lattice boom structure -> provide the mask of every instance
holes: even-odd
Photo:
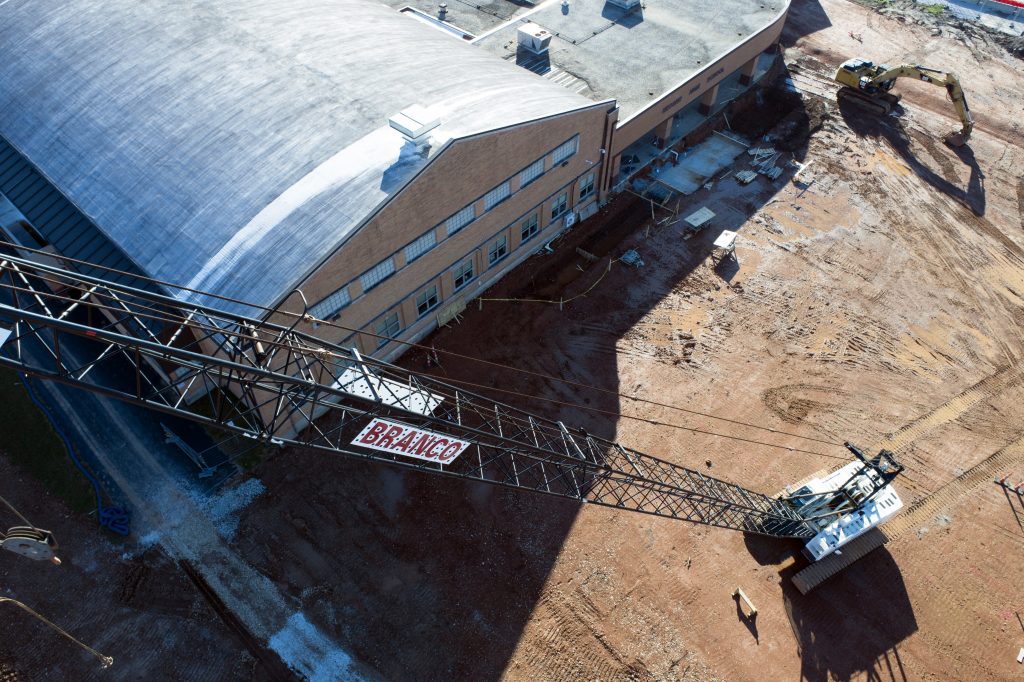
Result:
[[[325,342],[296,330],[301,316],[288,326],[215,309],[205,303],[215,298],[141,280],[135,287],[73,272],[52,260],[0,254],[0,333],[0,365],[274,443],[288,443],[451,476],[580,500],[585,502],[777,537],[811,538],[817,531],[786,503],[548,420]],[[464,445],[456,457],[412,456],[414,431],[421,447],[433,437]],[[372,430],[406,434],[387,437],[389,448],[373,447]],[[95,371],[100,365],[113,365],[118,371]]]

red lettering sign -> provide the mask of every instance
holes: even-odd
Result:
[[[471,443],[446,435],[420,428],[377,418],[373,418],[352,441],[352,445],[444,464],[452,463]]]

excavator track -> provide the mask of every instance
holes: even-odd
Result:
[[[878,116],[888,115],[896,104],[900,101],[899,97],[887,93],[878,95],[869,95],[849,87],[841,87],[836,94],[837,100],[840,104],[845,102]]]

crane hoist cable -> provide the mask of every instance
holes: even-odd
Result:
[[[79,640],[62,628],[49,620],[23,603],[14,599],[5,597],[0,597],[0,603],[11,603],[30,614],[35,618],[60,634],[73,642],[99,660],[102,668],[110,667],[113,663],[113,658],[102,654]]]

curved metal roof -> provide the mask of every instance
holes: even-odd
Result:
[[[445,135],[456,138],[593,105],[591,101],[371,0],[240,0],[181,4],[172,1],[8,0],[0,5],[0,132],[148,275],[264,304],[271,304],[425,165],[386,124],[388,117],[413,104],[433,105],[440,112]]]

